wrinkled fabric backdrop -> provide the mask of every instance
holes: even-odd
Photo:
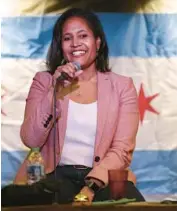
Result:
[[[22,122],[24,113],[25,101],[32,79],[37,71],[41,71],[45,70],[45,59],[48,47],[51,40],[52,30],[55,22],[59,15],[68,8],[73,7],[92,8],[98,15],[103,25],[109,45],[110,66],[114,72],[124,75],[132,77],[136,86],[139,98],[139,104],[141,121],[140,121],[136,147],[131,166],[137,177],[137,186],[148,201],[160,201],[169,198],[177,199],[177,0],[141,0],[137,1],[121,0],[96,0],[79,0],[75,1],[69,0],[5,0],[1,8],[2,20],[2,54],[1,65],[2,69],[1,94],[2,106],[1,110],[2,126],[2,140],[1,147],[2,169],[2,186],[12,183],[17,170],[27,154],[29,150],[21,142],[19,134],[20,126]]]

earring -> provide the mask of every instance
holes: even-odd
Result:
[[[98,56],[99,49],[97,49],[96,52],[96,56]]]
[[[66,64],[66,61],[64,57],[61,62],[61,66],[62,65]]]

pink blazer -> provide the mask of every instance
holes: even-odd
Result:
[[[95,145],[93,165],[93,168],[87,177],[93,177],[102,180],[107,186],[108,182],[108,170],[113,169],[127,169],[131,163],[133,150],[134,152],[136,135],[139,123],[139,115],[137,98],[137,94],[131,78],[125,77],[111,72],[107,73],[102,73],[98,72],[97,76],[98,82],[97,125]],[[47,125],[46,121],[51,114],[53,114],[52,103],[53,96],[52,77],[48,72],[38,72],[35,76],[28,95],[26,106],[26,114],[22,125],[20,134],[23,142],[27,147],[40,147],[42,155],[44,159],[47,173],[54,171],[53,150],[53,131],[52,127],[54,122],[53,117]],[[58,100],[56,109],[58,118],[57,128],[56,155],[57,165],[60,161],[60,158],[64,142],[67,123],[67,116],[69,99],[67,95],[62,100]],[[18,184],[22,184],[26,182],[26,158],[24,162],[20,167],[15,178],[14,183]],[[135,182],[135,175],[129,170],[129,180]]]

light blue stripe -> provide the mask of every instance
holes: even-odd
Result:
[[[141,193],[150,194],[168,194],[177,193],[177,150],[167,151],[163,151],[159,150],[159,151],[154,150],[150,151],[146,151],[135,151],[134,154],[132,164],[132,169],[135,174],[137,177],[137,187],[143,192]]]
[[[177,14],[132,14],[124,13],[126,14],[112,13],[98,13],[105,30],[110,50],[110,56],[139,57],[168,57],[177,56],[177,29],[176,25],[177,21]],[[21,58],[45,58],[50,41],[51,41],[52,29],[57,18],[57,16],[43,16],[39,17],[12,17],[2,19],[2,39],[3,43],[2,48],[2,57]]]
[[[137,177],[137,186],[143,194],[172,194],[177,193],[177,150],[175,151],[135,151],[131,168]],[[2,186],[3,186],[9,183],[13,180],[16,173],[21,163],[27,154],[26,152],[20,151],[16,151],[12,152],[2,151],[1,155],[2,165]]]

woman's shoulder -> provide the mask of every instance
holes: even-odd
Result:
[[[39,83],[44,86],[50,86],[52,83],[52,76],[50,72],[48,71],[38,71],[40,72],[36,72],[35,77],[34,75],[33,81]]]
[[[48,71],[39,71],[38,73],[37,71],[34,77],[37,78],[35,77],[40,78],[51,78],[52,76],[50,72]]]
[[[108,72],[110,73],[107,73],[113,86],[116,89],[119,94],[123,92],[127,92],[136,93],[136,89],[132,78],[130,77],[121,75],[113,72]],[[132,91],[133,89],[133,92]]]
[[[109,72],[105,73],[110,79],[112,82],[118,84],[116,83],[120,84],[125,85],[128,83],[132,82],[132,78],[127,76],[122,75],[114,72]]]
[[[48,71],[39,71],[38,73],[37,71],[34,77],[34,79],[38,80],[42,81],[40,80],[47,82],[47,81],[51,81],[52,80],[52,76],[50,72]]]

